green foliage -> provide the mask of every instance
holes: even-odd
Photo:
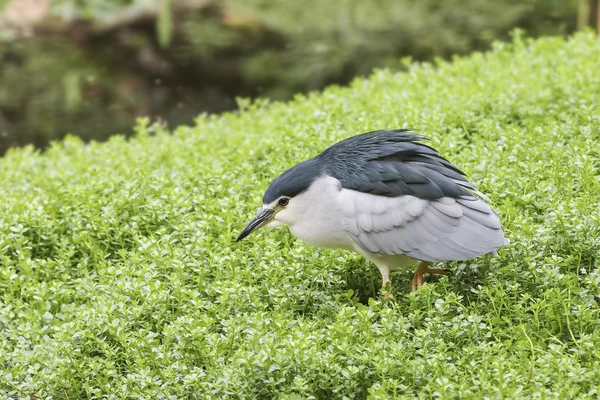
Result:
[[[290,104],[240,101],[241,112],[198,118],[195,128],[181,127],[171,133],[142,119],[133,140],[114,137],[107,143],[86,145],[72,137],[40,154],[31,148],[9,151],[0,163],[0,389],[8,396],[64,399],[85,398],[413,398],[596,398],[600,385],[599,320],[600,180],[599,41],[590,33],[570,39],[552,38],[495,45],[492,52],[435,64],[412,65],[405,74],[379,70],[368,79],[356,79],[349,88],[331,87],[321,94],[300,96]],[[267,230],[236,245],[232,240],[253,214],[269,181],[280,172],[345,137],[372,129],[412,126],[432,138],[431,144],[465,171],[494,202],[511,242],[497,257],[484,257],[468,262],[447,264],[455,273],[440,279],[433,277],[416,293],[410,293],[410,270],[393,273],[393,300],[387,305],[376,296],[381,281],[377,269],[351,253],[315,249],[293,239],[285,229]]]

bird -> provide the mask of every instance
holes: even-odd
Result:
[[[432,264],[454,261],[463,261],[487,254],[497,255],[496,250],[508,243],[498,215],[489,204],[490,200],[467,178],[465,173],[425,143],[429,138],[416,133],[413,129],[382,129],[349,137],[331,146],[313,158],[303,161],[277,176],[264,192],[262,208],[234,240],[238,242],[265,225],[274,226],[287,225],[292,235],[309,245],[324,248],[348,250],[359,254],[376,265],[382,276],[382,293],[389,295],[391,268],[416,268],[411,284],[413,292],[423,285],[423,274],[448,274],[449,270],[432,268]]]

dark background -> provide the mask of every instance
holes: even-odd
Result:
[[[320,89],[332,83],[345,84],[357,75],[366,75],[375,68],[404,69],[402,59],[427,60],[488,49],[493,40],[509,40],[512,29],[519,27],[529,36],[569,34],[588,25],[597,28],[600,17],[597,0],[322,0],[84,0],[0,0],[0,156],[8,147],[29,144],[42,147],[70,132],[87,140],[102,140],[113,134],[130,134],[136,117],[147,116],[173,125],[193,123],[194,117],[203,112],[212,113],[237,108],[236,97],[266,97],[276,100],[290,99],[294,94]]]

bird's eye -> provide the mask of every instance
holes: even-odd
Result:
[[[278,200],[278,204],[283,207],[287,206],[289,203],[289,199],[287,198],[281,198]]]

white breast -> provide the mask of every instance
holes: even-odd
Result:
[[[291,199],[287,207],[276,215],[275,220],[288,225],[292,234],[306,243],[313,246],[354,250],[355,244],[348,234],[341,209],[339,200],[341,185],[337,179],[329,176],[324,176],[319,178],[305,191]]]

